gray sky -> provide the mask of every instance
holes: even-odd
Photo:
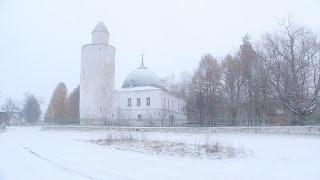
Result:
[[[91,41],[91,33],[98,21],[104,21],[110,33],[110,42],[116,49],[116,87],[120,87],[126,75],[132,70],[138,67],[142,50],[144,54],[144,59],[147,66],[161,77],[174,73],[178,75],[183,71],[192,71],[197,65],[203,53],[210,53],[216,57],[222,57],[229,53],[234,53],[241,42],[242,36],[249,32],[253,40],[259,39],[261,34],[267,31],[273,31],[277,26],[278,20],[291,14],[301,24],[307,26],[316,32],[320,33],[320,0],[267,0],[263,1],[253,0],[234,1],[230,0],[163,0],[159,1],[141,0],[45,0],[0,0],[0,101],[9,96],[22,100],[24,92],[29,92],[44,98],[46,102],[50,100],[52,92],[58,82],[63,81],[67,84],[68,89],[71,90],[79,84],[80,60],[80,52],[81,46]]]

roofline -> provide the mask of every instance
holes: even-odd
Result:
[[[163,91],[163,89],[157,88],[151,89],[153,88],[147,89],[140,89],[132,90],[133,88],[137,88],[135,87],[131,88],[122,88],[117,91],[121,91],[119,92],[128,91],[159,91],[157,90]]]
[[[91,44],[86,44],[81,47],[82,50],[83,48],[90,45],[101,46],[101,45],[110,47],[114,49],[115,51],[116,49],[116,48],[108,44],[102,43],[97,44],[99,43],[93,43]]]
[[[167,88],[161,85],[153,84],[142,84],[138,85],[140,84],[135,84],[134,86],[126,85],[123,84],[121,87],[121,88],[126,89],[128,89],[138,87],[146,87],[148,86],[160,89],[167,91]]]

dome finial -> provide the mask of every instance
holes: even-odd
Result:
[[[143,56],[143,51],[142,53],[142,57],[141,66],[144,66],[144,62],[143,59],[144,61]]]
[[[144,58],[143,53],[142,51],[141,60],[141,64],[139,68],[137,69],[147,69],[145,65],[144,64]]]

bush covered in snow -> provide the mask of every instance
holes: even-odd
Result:
[[[230,145],[226,146],[221,143],[217,141],[211,141],[207,140],[203,143],[190,143],[175,141],[171,141],[160,139],[149,139],[142,135],[134,134],[125,132],[121,133],[108,132],[104,138],[89,140],[90,142],[111,147],[120,150],[126,150],[138,152],[142,153],[146,153],[164,155],[185,157],[208,158],[212,159],[229,158],[233,158],[239,155],[245,155],[244,149],[236,148]]]

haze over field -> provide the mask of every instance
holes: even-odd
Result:
[[[229,53],[234,53],[241,42],[241,38],[248,32],[254,41],[259,38],[261,33],[272,30],[277,26],[277,20],[291,14],[300,24],[305,25],[317,33],[320,33],[320,24],[314,21],[320,19],[320,2],[315,0],[297,1],[286,0],[281,2],[273,0],[263,2],[251,1],[211,1],[207,0],[195,1],[171,1],[167,0],[154,2],[144,0],[132,1],[64,1],[60,0],[54,1],[33,0],[29,1],[4,0],[0,1],[0,68],[1,86],[0,103],[8,96],[22,99],[24,92],[30,92],[42,97],[47,103],[56,84],[61,81],[65,82],[70,90],[79,85],[80,51],[81,46],[90,42],[90,34],[96,24],[100,21],[104,21],[111,35],[111,45],[117,48],[116,57],[116,86],[120,87],[123,80],[128,73],[139,65],[141,51],[145,53],[145,65],[162,77],[174,72],[177,76],[183,71],[192,71],[197,65],[203,53],[210,53],[217,57],[222,57]]]

